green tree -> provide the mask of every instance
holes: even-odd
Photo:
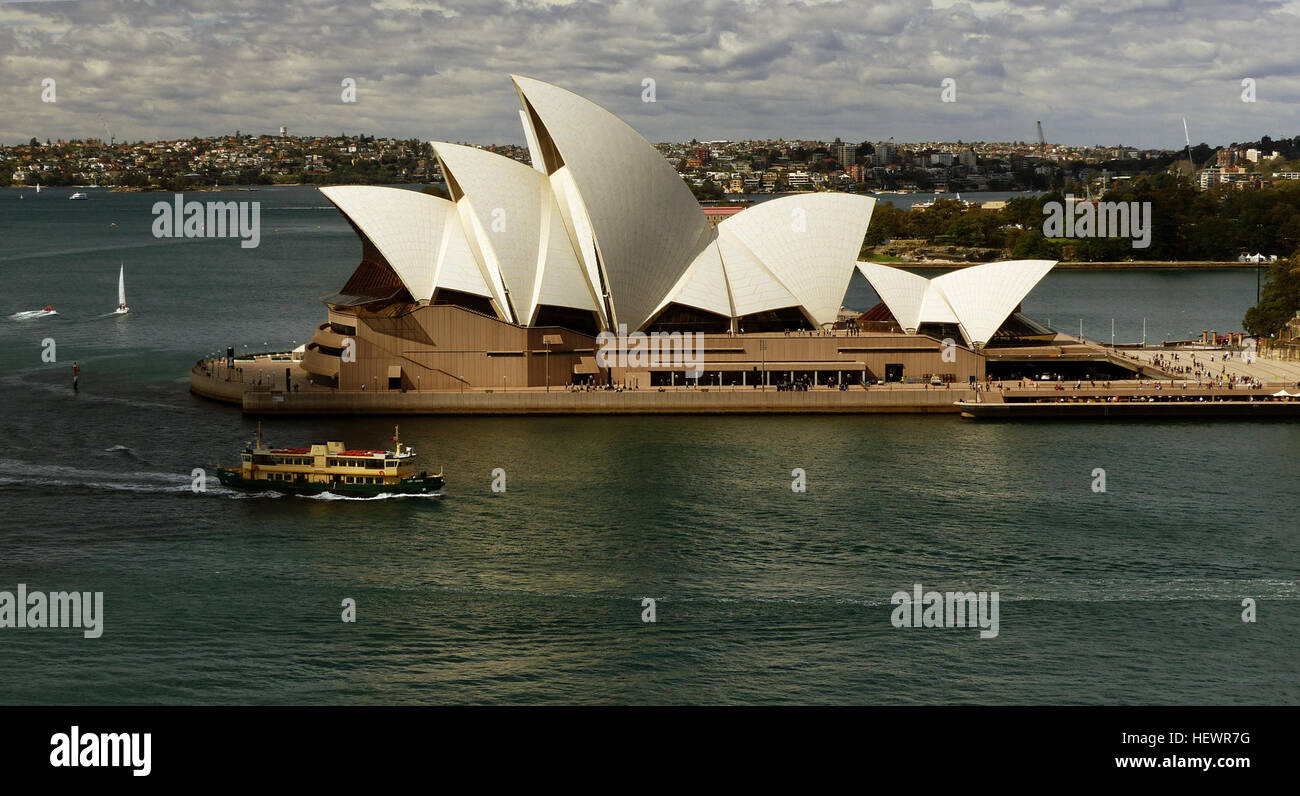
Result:
[[[712,180],[706,179],[701,186],[695,186],[692,182],[690,185],[692,191],[698,200],[709,200],[716,201],[724,198],[724,193],[721,187],[716,184]]]
[[[1242,324],[1250,335],[1261,337],[1274,337],[1300,309],[1300,249],[1288,259],[1280,260],[1270,266],[1258,305],[1247,310]]]
[[[1061,256],[1057,247],[1043,235],[1039,228],[1029,228],[1020,234],[1013,245],[1011,254],[1014,259],[1057,259]]]

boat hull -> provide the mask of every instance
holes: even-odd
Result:
[[[351,484],[274,481],[263,479],[245,479],[237,469],[217,468],[218,479],[223,486],[245,492],[262,492],[271,491],[289,494],[310,496],[325,493],[351,497],[373,497],[381,495],[408,494],[431,494],[441,489],[445,479],[440,475],[428,475],[404,479],[394,484]]]

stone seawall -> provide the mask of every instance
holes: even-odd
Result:
[[[848,391],[828,390],[785,392],[748,390],[696,391],[644,391],[606,392],[522,391],[514,393],[328,393],[318,392],[289,394],[261,391],[244,393],[242,409],[249,414],[442,414],[446,415],[501,414],[519,415],[640,414],[675,414],[916,413],[957,413],[956,400],[975,397],[967,390],[932,391],[875,389],[868,391],[860,388]]]
[[[191,370],[190,387],[192,394],[217,401],[239,405],[249,414],[435,414],[450,415],[497,414],[658,414],[773,413],[958,413],[955,401],[976,398],[971,389],[925,389],[919,386],[855,387],[845,391],[817,388],[804,392],[731,388],[686,389],[571,392],[557,387],[548,392],[538,388],[504,391],[443,392],[439,391],[376,392],[311,389],[290,392],[269,389],[236,380],[227,381],[198,367]]]

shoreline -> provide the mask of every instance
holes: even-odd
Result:
[[[843,390],[820,388],[803,391],[760,390],[731,386],[724,387],[575,391],[557,387],[548,392],[537,387],[497,390],[381,392],[317,390],[288,392],[210,378],[192,370],[189,391],[197,397],[238,407],[245,415],[415,415],[478,416],[505,415],[562,416],[593,415],[934,414],[1008,418],[1110,416],[1296,416],[1300,411],[1300,400],[1277,401],[1272,394],[1282,383],[1253,388],[1239,387],[1160,386],[1144,380],[1118,382],[1107,388],[1092,387],[1070,388],[1058,382],[1021,386],[1013,382],[996,382],[993,390],[976,390],[964,385],[942,389],[900,384]]]

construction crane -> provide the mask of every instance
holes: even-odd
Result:
[[[115,139],[102,114],[97,112],[96,115],[108,137],[110,148],[115,143]]]
[[[1041,162],[1046,166],[1046,144],[1041,120],[1036,122],[1037,128],[1037,134],[1039,145],[1039,153]],[[1049,166],[1047,174],[1048,182],[1047,189],[1051,191],[1054,181],[1054,175],[1053,171]]]

